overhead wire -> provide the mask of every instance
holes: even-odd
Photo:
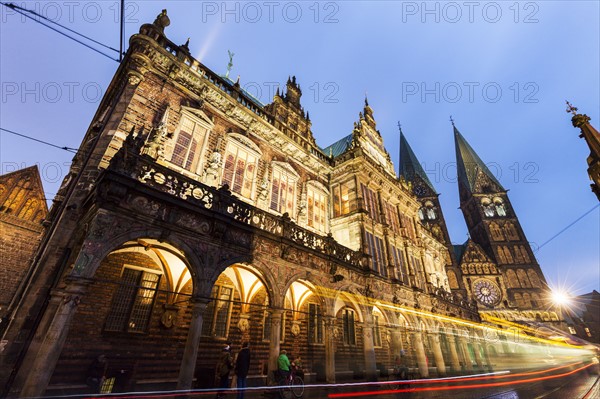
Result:
[[[14,135],[28,139],[34,141],[59,149],[67,151],[72,153],[76,153],[78,149],[65,146],[61,146],[42,140],[38,139],[34,137],[19,133],[8,129],[2,128],[0,126],[0,131],[6,132]]]
[[[119,51],[109,46],[103,44],[87,36],[73,30],[67,27],[49,19],[35,12],[35,11],[23,8],[12,3],[4,3],[0,2],[0,4],[32,20],[86,47],[116,62],[120,62],[120,61],[80,40],[61,31],[40,20],[37,19],[26,13],[30,13],[46,20],[82,37],[106,48],[115,51],[119,54]]]

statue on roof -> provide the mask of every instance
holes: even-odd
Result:
[[[229,62],[227,66],[227,69],[225,77],[228,78],[231,70],[233,66],[233,58],[235,54],[232,51],[228,50],[229,60]]]
[[[164,32],[164,28],[170,25],[170,20],[168,16],[167,15],[167,10],[163,9],[161,13],[158,15],[153,23],[161,32]]]

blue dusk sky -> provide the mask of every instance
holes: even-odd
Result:
[[[165,34],[176,43],[183,44],[189,36],[191,53],[210,69],[225,74],[230,50],[235,54],[230,77],[235,80],[239,74],[242,87],[265,104],[271,102],[275,85],[284,86],[289,75],[295,75],[303,91],[302,104],[310,114],[317,143],[323,148],[350,133],[367,95],[384,142],[394,163],[398,165],[398,120],[405,135],[439,193],[451,240],[458,244],[467,240],[467,229],[459,205],[453,135],[450,118],[505,188],[550,286],[567,289],[573,296],[600,289],[600,210],[598,201],[590,190],[586,162],[589,150],[565,112],[565,99],[570,101],[600,129],[599,1],[468,2],[356,1],[281,1],[264,2],[126,1],[126,37],[136,34],[141,24],[153,21],[162,8],[167,8],[171,23]],[[62,146],[77,148],[119,64],[5,7],[0,7],[1,127]],[[119,49],[118,1],[86,1],[20,1],[15,3],[107,45]],[[2,174],[38,163],[47,197],[51,201],[68,169],[73,154],[2,132],[0,154]],[[118,53],[93,45],[115,59]]]

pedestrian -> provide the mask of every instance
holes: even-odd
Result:
[[[302,361],[301,356],[297,356],[299,357],[294,358],[291,364],[295,374],[303,380],[304,380],[304,376],[303,365]]]
[[[103,354],[97,356],[89,366],[86,380],[86,384],[92,389],[93,393],[100,393],[103,384],[106,378],[106,374],[108,367],[108,362],[106,356]]]
[[[225,389],[229,388],[229,376],[230,372],[233,367],[233,360],[231,354],[231,343],[227,342],[222,350],[221,355],[217,364],[215,372],[216,376],[219,381],[219,388]],[[218,399],[222,398],[226,395],[224,391],[218,391],[216,397]]]
[[[246,380],[250,366],[251,353],[248,346],[248,342],[243,342],[242,347],[237,356],[235,367],[235,373],[237,377],[237,387],[238,391],[237,398],[239,399],[243,399],[245,391],[246,385]]]

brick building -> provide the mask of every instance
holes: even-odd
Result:
[[[2,264],[2,271],[0,283],[0,331],[4,331],[8,325],[11,313],[20,299],[18,294],[22,289],[21,282],[25,281],[33,255],[38,245],[44,229],[42,223],[48,212],[42,184],[37,166],[27,168],[0,176],[0,257]]]
[[[169,388],[208,384],[223,342],[232,341],[236,350],[246,340],[254,353],[249,376],[263,380],[276,369],[276,359],[281,349],[303,357],[309,376],[330,382],[351,376],[372,378],[390,366],[401,351],[407,353],[406,362],[422,376],[454,374],[491,368],[489,354],[508,349],[483,339],[481,331],[468,325],[483,316],[514,320],[559,320],[556,314],[543,308],[546,283],[503,187],[496,180],[455,127],[461,205],[472,238],[463,246],[452,246],[434,188],[402,134],[401,166],[397,174],[377,128],[374,112],[366,100],[351,133],[325,149],[316,145],[308,113],[301,105],[302,90],[293,76],[266,106],[244,92],[238,83],[216,74],[191,56],[187,44],[177,45],[164,35],[170,21],[165,11],[131,38],[129,50],[110,84],[51,209],[48,228],[34,265],[36,272],[27,282],[25,297],[4,337],[7,347],[0,355],[0,379],[6,394],[28,396],[84,391],[87,366],[97,355],[106,353],[115,390]]]

